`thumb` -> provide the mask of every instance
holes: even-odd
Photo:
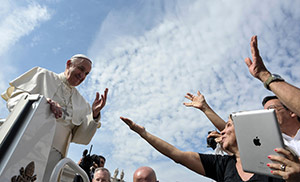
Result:
[[[192,103],[182,103],[186,106],[189,107],[193,106]]]
[[[198,97],[199,96],[201,95],[201,94],[199,90],[197,92]]]
[[[244,60],[247,66],[250,67],[252,64],[252,62],[250,58],[248,57],[246,58],[244,59],[246,60]]]

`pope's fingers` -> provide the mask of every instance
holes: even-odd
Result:
[[[57,109],[53,109],[52,111],[56,119],[58,119],[58,113]]]
[[[58,109],[59,112],[58,112],[61,117],[62,114],[62,110],[63,109],[59,108]]]
[[[106,97],[108,92],[108,88],[106,88],[104,92],[105,97]]]
[[[50,108],[53,113],[56,113],[56,107],[55,103],[51,102],[48,104],[50,104]]]
[[[50,105],[50,109],[54,115],[56,119],[60,118],[62,115],[62,110],[60,106],[57,102],[53,101],[52,100],[48,98],[47,101]]]
[[[103,101],[106,102],[107,98],[107,96],[106,95],[102,95],[101,99],[105,100]]]
[[[102,100],[106,100],[106,95],[105,94],[101,94],[101,98]]]
[[[51,100],[48,101],[48,102],[50,105],[50,107],[54,107],[55,106],[55,102],[54,102]]]
[[[61,117],[62,115],[62,111],[60,107],[56,107],[56,114],[55,114],[57,119]]]
[[[56,115],[57,112],[55,108],[51,107],[51,111]]]
[[[95,101],[99,100],[100,95],[99,92],[96,92],[96,94]]]

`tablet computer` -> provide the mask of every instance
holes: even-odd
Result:
[[[237,142],[240,154],[242,165],[244,171],[254,173],[271,176],[272,177],[281,178],[280,176],[276,176],[272,174],[270,169],[266,164],[273,162],[267,157],[270,155],[280,155],[273,150],[276,148],[284,148],[284,145],[280,128],[277,119],[276,114],[274,109],[270,109],[268,110],[264,110],[244,111],[232,113],[232,119],[234,124]]]

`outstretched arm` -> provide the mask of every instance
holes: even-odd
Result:
[[[273,92],[285,106],[289,107],[288,108],[299,116],[300,116],[300,89],[288,83],[284,82],[273,82],[270,84],[270,88]]]
[[[282,103],[288,107],[288,108],[299,116],[300,116],[300,89],[286,82],[282,81],[278,82],[271,82],[269,86],[270,90],[277,96]],[[259,53],[257,40],[257,36],[253,36],[251,39],[250,46],[251,47],[252,61],[248,56],[245,60],[245,62],[252,76],[258,79],[262,82],[264,83],[271,75],[271,73],[267,70]]]
[[[188,107],[193,107],[198,109],[202,111],[206,116],[214,125],[219,131],[221,131],[225,128],[226,122],[209,106],[205,100],[204,96],[199,92],[201,91],[197,91],[197,96],[192,95],[194,94],[188,93],[185,97],[188,99],[192,101],[193,102],[183,104]]]
[[[195,152],[185,152],[180,150],[172,145],[148,132],[147,132],[145,128],[135,123],[129,119],[128,118],[120,117],[120,119],[124,121],[129,127],[132,130],[138,134],[144,139],[158,151],[164,155],[175,161],[177,163],[179,163],[188,168],[199,174],[204,175],[205,175],[205,173],[199,154]]]

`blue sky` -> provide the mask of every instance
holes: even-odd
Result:
[[[204,94],[209,104],[225,119],[233,111],[257,109],[262,108],[260,103],[263,97],[270,94],[259,81],[251,77],[244,62],[244,58],[250,56],[249,42],[252,35],[258,35],[260,52],[267,66],[272,73],[278,73],[290,83],[300,87],[300,48],[300,23],[299,1],[289,1],[271,0],[261,1],[213,0],[209,1],[199,0],[167,0],[163,1],[121,0],[75,0],[71,1],[59,0],[24,0],[18,1],[2,0],[0,7],[0,56],[1,60],[0,75],[0,90],[5,91],[10,80],[35,66],[43,67],[58,73],[64,71],[66,61],[73,55],[77,53],[87,54],[94,62],[92,71],[86,81],[78,89],[91,104],[97,90],[101,92],[108,86],[109,90],[107,105],[102,113],[102,125],[92,140],[93,152],[104,155],[107,159],[106,167],[113,173],[115,168],[124,169],[126,181],[131,181],[134,170],[140,166],[147,165],[155,169],[160,181],[176,181],[180,182],[199,181],[211,181],[177,164],[160,154],[122,123],[118,116],[128,117],[145,127],[149,131],[183,150],[210,153],[214,152],[206,147],[206,133],[214,128],[200,111],[183,106],[182,102],[187,102],[184,96],[187,92],[196,93],[198,89]],[[83,150],[91,146],[72,144],[67,156],[76,161],[81,157]],[[4,100],[0,100],[0,117],[4,118],[7,114]]]

